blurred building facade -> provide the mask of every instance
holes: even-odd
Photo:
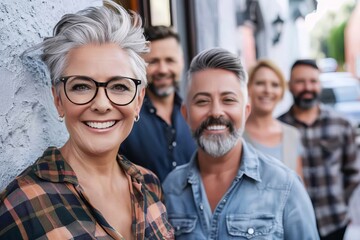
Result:
[[[344,38],[345,44],[344,42],[345,48],[345,60],[347,68],[347,70],[353,74],[355,76],[360,79],[360,33],[359,29],[360,19],[360,4],[358,0],[355,8],[349,20],[345,29],[345,40]]]
[[[258,58],[268,58],[276,62],[287,78],[289,74],[289,68],[296,59],[309,57],[310,51],[310,37],[304,25],[304,16],[316,9],[316,0],[310,0],[194,0],[179,1],[173,0],[138,0],[136,5],[140,8],[134,10],[141,12],[150,26],[153,22],[150,8],[153,4],[162,9],[156,12],[169,11],[171,21],[167,24],[173,26],[180,34],[185,54],[185,66],[187,66],[192,57],[202,50],[212,47],[222,47],[242,57],[245,68],[250,67]],[[277,108],[275,115],[287,110],[292,101],[291,96],[287,93],[284,99]],[[154,4],[159,1],[167,1],[171,4]]]

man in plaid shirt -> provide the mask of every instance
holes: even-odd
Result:
[[[349,221],[347,213],[347,204],[351,194],[359,182],[359,172],[356,153],[357,149],[355,141],[355,131],[349,121],[345,119],[332,110],[320,104],[319,97],[321,90],[321,84],[319,80],[320,71],[317,66],[315,61],[311,60],[298,60],[292,65],[289,85],[289,89],[293,95],[294,99],[294,104],[289,111],[279,117],[280,120],[296,127],[300,130],[304,147],[303,166],[304,181],[314,207],[317,220],[318,229],[322,239],[342,239]]]

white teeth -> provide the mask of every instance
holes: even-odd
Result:
[[[111,127],[114,125],[115,125],[115,121],[109,121],[107,122],[86,122],[86,126],[87,125],[90,127],[98,129],[103,129]]]
[[[262,97],[258,99],[261,99],[259,100],[266,101],[272,101],[272,98],[266,97]]]
[[[224,125],[210,125],[212,126],[208,126],[207,129],[208,130],[223,130],[227,127]]]
[[[273,103],[273,100],[268,98],[262,98],[260,99],[259,99],[261,103],[265,103],[263,104],[269,103]]]

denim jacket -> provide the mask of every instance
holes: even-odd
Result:
[[[262,154],[243,141],[243,154],[237,175],[229,188],[218,204],[213,212],[210,211],[208,202],[197,165],[197,154],[195,153],[190,162],[177,168],[170,173],[163,184],[166,205],[169,219],[175,230],[175,237],[180,240],[184,239],[189,240],[194,239],[198,240],[205,239],[269,239],[314,240],[319,239],[316,225],[314,212],[311,202],[303,185],[295,173],[280,162],[268,156]]]

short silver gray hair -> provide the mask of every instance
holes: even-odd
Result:
[[[184,95],[186,100],[192,79],[192,75],[197,72],[208,69],[221,69],[229,71],[234,73],[237,77],[241,85],[241,87],[244,93],[245,100],[247,101],[247,87],[248,77],[246,72],[241,62],[240,58],[228,51],[222,48],[212,48],[203,51],[196,55],[191,62],[189,69],[187,73],[187,77],[185,81],[185,91]]]
[[[73,49],[86,44],[101,44],[114,43],[123,49],[129,56],[132,70],[136,78],[142,81],[142,86],[145,87],[147,83],[146,74],[146,64],[140,55],[149,51],[148,44],[143,34],[142,21],[140,16],[133,12],[129,12],[119,5],[111,1],[105,0],[104,6],[94,7],[90,7],[73,14],[68,14],[64,15],[54,28],[52,37],[47,38],[35,48],[43,49],[41,57],[49,69],[53,86],[56,86],[66,67],[67,57],[68,53]]]

